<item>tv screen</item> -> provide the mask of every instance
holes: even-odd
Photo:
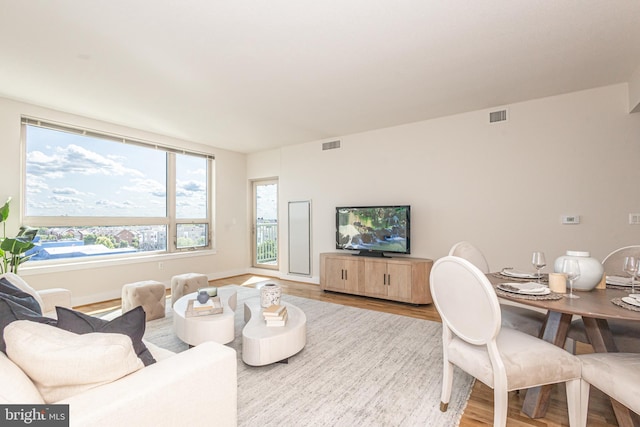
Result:
[[[336,207],[336,249],[359,250],[361,255],[371,255],[382,256],[384,252],[391,253],[410,254],[410,205],[400,205],[396,206],[376,206]]]

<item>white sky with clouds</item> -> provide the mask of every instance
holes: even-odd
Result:
[[[28,126],[26,170],[27,174],[27,203],[26,212],[28,216],[73,216],[166,217],[166,152],[104,140]],[[177,218],[203,218],[206,214],[206,158],[178,155],[177,160]]]

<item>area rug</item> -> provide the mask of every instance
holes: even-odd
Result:
[[[228,345],[238,352],[238,426],[435,426],[442,427],[458,425],[473,384],[473,377],[455,368],[453,391],[448,411],[443,413],[439,410],[442,368],[441,323],[434,322],[286,295],[281,298],[303,309],[307,317],[307,343],[304,349],[285,363],[278,363],[262,367],[247,366],[242,361],[243,301],[260,295],[256,289],[238,286],[238,308],[236,312],[236,339]],[[167,349],[178,352],[186,350],[188,346],[180,341],[172,332],[172,312],[167,303],[167,317],[148,322],[145,339]]]

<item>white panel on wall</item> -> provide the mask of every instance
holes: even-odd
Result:
[[[289,235],[289,273],[294,274],[311,276],[311,237],[310,233],[311,229],[311,201],[293,201],[289,203],[288,219],[289,223],[288,233]]]

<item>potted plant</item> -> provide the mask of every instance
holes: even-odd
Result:
[[[6,237],[6,220],[8,219],[10,211],[9,206],[12,197],[9,197],[5,203],[0,209],[0,221],[3,231],[0,241],[0,273],[4,273],[11,272],[17,274],[19,266],[32,256],[24,256],[25,252],[35,247],[34,240],[38,231],[37,229],[21,226],[19,232],[16,237],[12,238]]]

